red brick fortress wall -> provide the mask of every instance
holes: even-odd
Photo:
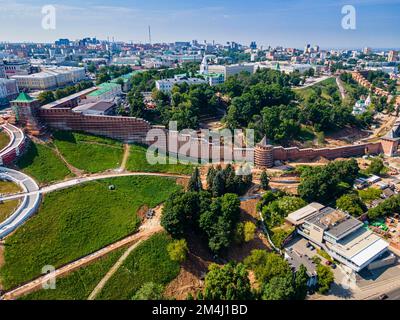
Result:
[[[382,148],[381,141],[377,143],[371,143],[331,148],[311,149],[300,149],[296,147],[292,148],[274,147],[272,153],[274,160],[289,161],[301,160],[302,159],[306,160],[310,160],[314,159],[318,157],[323,157],[332,160],[338,158],[344,158],[356,156],[361,156],[367,154],[378,154],[382,152]]]
[[[119,140],[130,143],[136,142],[139,143],[145,143],[146,134],[151,128],[150,123],[140,118],[111,116],[86,115],[74,112],[70,109],[55,108],[53,109],[45,109],[41,108],[39,112],[40,119],[50,128],[59,130],[82,131],[96,135],[100,135]]]

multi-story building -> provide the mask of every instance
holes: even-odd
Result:
[[[223,74],[225,79],[226,79],[230,76],[232,76],[241,72],[245,72],[254,73],[255,71],[255,64],[253,63],[245,63],[243,64],[222,65],[208,65],[208,72],[210,73],[219,74]]]
[[[31,72],[30,64],[24,60],[6,60],[5,62],[4,60],[4,65],[6,76],[9,78],[16,75],[29,75]]]
[[[388,54],[388,62],[396,62],[398,58],[398,52],[393,50],[390,50]]]
[[[156,80],[156,86],[157,90],[167,93],[171,92],[174,85],[178,85],[183,83],[187,83],[189,85],[201,84],[208,83],[208,81],[203,79],[197,78],[192,78],[184,76],[180,76],[178,75],[173,78],[160,80]]]
[[[339,210],[324,206],[318,203],[312,203],[290,214],[285,220],[297,228],[297,233],[309,240],[317,246],[323,249],[333,258],[357,273],[371,264],[380,260],[387,254],[389,244],[371,231],[364,227],[363,223],[344,212]],[[389,258],[387,261],[393,262]],[[383,262],[378,265],[382,266]]]
[[[0,78],[0,105],[7,105],[9,100],[13,99],[17,96],[19,92],[17,82],[16,80],[10,79]]]
[[[41,72],[33,74],[27,75],[16,75],[11,77],[18,81],[18,87],[31,90],[45,90],[52,89],[74,83],[78,82],[86,78],[85,70],[84,68],[66,67],[43,67]]]
[[[0,78],[6,78],[6,76],[4,63],[0,58]]]

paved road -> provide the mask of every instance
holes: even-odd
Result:
[[[24,143],[25,139],[24,132],[23,134],[22,130],[8,123],[6,123],[0,126],[4,129],[4,130],[10,137],[10,141],[8,145],[0,151],[0,163],[2,166],[3,162],[3,157],[11,153],[16,149],[19,153],[20,146]]]
[[[13,214],[0,224],[0,239],[4,238],[15,230],[34,214],[39,206],[41,196],[39,192],[39,188],[35,181],[31,178],[23,173],[13,170],[8,168],[0,167],[0,176],[2,180],[6,180],[11,181],[17,184],[22,187],[25,192],[22,198],[21,203],[17,210]]]

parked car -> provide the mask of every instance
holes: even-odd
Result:
[[[328,266],[331,266],[332,264],[332,262],[328,260],[324,263]]]
[[[389,297],[385,294],[382,294],[377,298],[380,300],[385,300]]]
[[[333,268],[331,269],[336,269],[337,265],[336,267],[336,264],[332,263],[331,267]]]

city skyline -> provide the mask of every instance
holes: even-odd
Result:
[[[216,0],[218,1],[205,0],[199,4],[194,1],[183,1],[174,0],[167,3],[155,0],[146,2],[121,0],[113,1],[99,0],[83,3],[74,0],[70,1],[58,0],[53,4],[57,10],[56,30],[44,30],[41,25],[43,15],[41,11],[43,6],[48,5],[45,0],[0,0],[0,18],[2,26],[0,30],[0,42],[52,42],[58,38],[78,39],[90,36],[102,39],[113,38],[118,41],[148,42],[148,26],[151,25],[153,42],[189,41],[195,39],[201,42],[205,40],[225,44],[228,40],[246,44],[256,40],[259,45],[281,46],[303,48],[305,43],[318,44],[322,48],[359,48],[367,46],[375,48],[400,48],[396,32],[400,27],[400,0],[358,0],[354,1],[330,0],[316,4],[309,0],[262,1],[256,0],[250,5],[236,1]],[[356,30],[344,30],[341,24],[343,16],[341,12],[342,6],[350,4],[356,8]]]

